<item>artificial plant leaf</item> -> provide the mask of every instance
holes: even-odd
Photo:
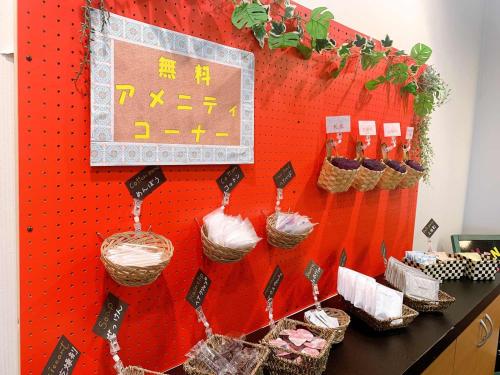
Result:
[[[244,27],[252,27],[255,25],[268,21],[268,10],[262,5],[258,3],[241,3],[240,5],[236,6],[233,12],[232,17],[232,21],[233,25],[239,29],[241,29]]]
[[[369,52],[363,52],[361,55],[361,61],[362,69],[365,70],[373,68],[379,63],[381,59],[385,57],[385,56],[384,52],[375,51],[371,51]]]
[[[429,47],[421,43],[417,43],[412,49],[410,54],[411,56],[415,61],[418,65],[422,65],[426,63],[430,57],[432,53],[432,49]]]
[[[346,57],[350,55],[350,49],[352,46],[352,44],[350,43],[345,43],[341,45],[340,49],[338,49],[338,52],[337,52],[340,57]]]
[[[368,50],[373,50],[375,47],[374,41],[372,40],[368,40],[366,43],[364,48]]]
[[[286,19],[290,19],[293,18],[296,6],[288,4],[289,5],[285,5],[285,9],[284,16],[282,16]]]
[[[401,84],[405,82],[408,78],[409,77],[408,72],[408,67],[406,64],[402,63],[398,63],[390,66],[387,73],[387,81],[390,81],[395,84]]]
[[[369,81],[365,83],[365,88],[370,91],[375,89],[380,85],[386,82],[386,77],[382,76],[380,76],[375,79]]]
[[[257,24],[252,27],[252,29],[253,33],[259,44],[261,48],[263,48],[265,43],[265,38],[267,37],[267,33],[265,28],[265,24],[261,23],[262,24]]]
[[[348,56],[344,56],[341,60],[338,67],[336,69],[331,72],[331,75],[334,79],[338,77],[347,64]]]
[[[312,10],[310,20],[306,24],[306,30],[310,35],[312,39],[327,39],[330,22],[334,17],[332,13],[328,11],[326,7],[319,7]]]
[[[394,54],[397,56],[407,55],[405,54],[407,53],[403,50],[399,50]]]
[[[410,82],[401,88],[402,91],[408,93],[415,95],[416,95],[417,91],[417,85],[414,81]]]
[[[306,60],[310,59],[312,55],[312,48],[309,47],[301,43],[299,43],[296,47],[303,57]]]
[[[273,22],[271,22],[272,28],[271,26],[270,34],[275,35],[273,36],[278,36],[282,34],[286,31],[286,26],[284,22],[271,21]]]
[[[299,34],[300,39],[302,39],[304,35],[304,30],[300,21],[298,21],[297,24],[297,30],[296,30]]]
[[[390,39],[389,35],[386,35],[384,39],[381,42],[382,46],[387,48],[392,47],[393,43],[393,40]]]
[[[428,115],[433,111],[434,103],[434,98],[431,94],[423,93],[417,93],[415,97],[414,104],[414,113],[421,117]]]
[[[354,41],[354,45],[358,47],[363,47],[366,43],[367,39],[358,34],[356,34],[355,38],[357,39]]]
[[[316,52],[320,53],[323,51],[332,50],[335,46],[335,41],[334,41],[331,39],[319,39],[315,41],[315,44],[314,48],[316,51]]]
[[[269,45],[270,49],[274,49],[290,47],[297,47],[299,43],[300,38],[298,32],[294,31],[295,32],[290,32],[282,34],[277,36],[270,34],[269,39]]]
[[[410,71],[414,74],[416,74],[418,72],[419,66],[415,65],[411,65],[410,67]]]

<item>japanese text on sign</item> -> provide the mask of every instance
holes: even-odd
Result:
[[[268,283],[264,291],[264,295],[267,301],[268,300],[273,299],[282,281],[284,276],[279,266],[276,266],[275,270],[274,270]]]
[[[330,116],[326,118],[326,134],[337,133],[350,132],[351,128],[350,116]]]
[[[323,273],[323,272],[322,268],[318,265],[312,260],[311,260],[305,270],[304,274],[308,280],[309,279],[313,284],[317,284]]]
[[[137,174],[132,177],[126,181],[126,186],[133,198],[138,199],[143,199],[151,193],[162,184],[166,181],[166,179],[160,166],[150,166],[142,170]]]
[[[372,136],[376,135],[376,122],[374,121],[359,121],[358,124],[359,130],[359,134],[362,136]]]
[[[384,123],[384,136],[387,137],[396,137],[401,136],[401,132],[400,123]]]
[[[224,173],[216,180],[218,185],[222,192],[226,193],[230,193],[244,177],[243,171],[239,165],[232,165],[226,169]]]
[[[78,360],[80,353],[67,338],[63,335],[59,340],[46,365],[41,375],[68,375],[72,374],[74,368]]]
[[[196,310],[202,305],[207,293],[211,283],[211,281],[207,275],[200,270],[196,274],[188,293],[186,299]]]
[[[273,178],[277,188],[284,188],[295,176],[295,172],[292,165],[291,161],[289,161],[275,174]]]
[[[433,220],[435,219],[430,219],[430,221],[426,224],[422,230],[423,233],[429,238],[431,238],[437,230],[439,227],[439,225]]]
[[[113,334],[117,335],[128,307],[127,304],[111,293],[108,294],[97,320],[93,328],[94,333],[108,340]]]

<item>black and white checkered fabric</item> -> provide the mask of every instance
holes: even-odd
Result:
[[[466,263],[465,266],[465,275],[469,278],[473,280],[495,280],[495,278],[499,264],[498,259],[488,256],[482,255],[482,261],[478,262],[475,262],[467,258],[464,258]]]
[[[403,262],[411,266],[420,270],[426,274],[442,282],[444,280],[460,279],[464,275],[465,265],[466,262],[464,260],[456,258],[447,262],[443,262],[438,260],[434,265],[421,265],[405,258],[404,257]]]

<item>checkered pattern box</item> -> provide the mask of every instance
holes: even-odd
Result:
[[[458,253],[457,255],[461,258],[465,260],[465,275],[469,278],[473,280],[494,280],[499,266],[499,261],[495,258],[488,254],[481,254],[482,261],[474,261],[462,256]]]
[[[422,265],[415,262],[411,260],[404,258],[403,261],[404,263],[420,270],[426,274],[437,279],[441,282],[444,280],[460,279],[464,275],[465,265],[466,262],[462,259],[455,256],[452,256],[455,258],[446,262],[439,260],[433,265]]]

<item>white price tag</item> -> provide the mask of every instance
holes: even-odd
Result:
[[[360,121],[358,122],[359,128],[359,134],[363,136],[372,136],[376,135],[376,122],[374,121]]]
[[[387,137],[397,137],[401,136],[401,132],[400,123],[384,123],[384,136]]]
[[[406,130],[406,140],[411,140],[413,138],[414,132],[414,127],[407,127]]]
[[[351,127],[350,116],[329,116],[327,117],[326,118],[326,132],[327,134],[338,133],[350,132],[351,131]]]

